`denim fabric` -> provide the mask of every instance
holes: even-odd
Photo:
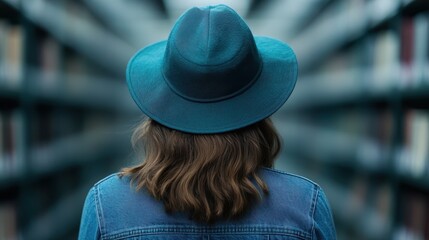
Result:
[[[86,199],[83,211],[79,235],[79,239],[213,239],[280,239],[284,240],[327,239],[336,239],[335,229],[330,208],[324,193],[318,185],[302,177],[262,167],[260,174],[269,187],[269,193],[240,219],[219,221],[211,225],[196,222],[192,220],[184,213],[167,214],[164,210],[163,204],[152,197],[144,190],[137,192],[130,184],[128,177],[120,178],[115,174],[111,175],[100,181],[91,188]]]

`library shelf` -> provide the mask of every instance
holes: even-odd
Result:
[[[66,169],[72,166],[85,165],[95,161],[99,161],[108,156],[117,154],[121,150],[126,149],[129,142],[129,136],[126,134],[112,134],[112,129],[98,131],[88,132],[56,141],[46,146],[37,147],[31,151],[30,162],[30,167],[33,175],[38,176],[42,176],[62,169]]]
[[[7,197],[17,209],[15,226],[17,230],[16,238],[33,239],[58,239],[71,233],[75,234],[81,211],[84,198],[89,188],[89,182],[93,183],[112,170],[118,170],[130,156],[130,124],[134,124],[134,118],[141,114],[129,95],[124,78],[125,68],[128,60],[136,49],[95,18],[85,14],[84,3],[69,1],[34,1],[0,0],[0,36],[3,32],[0,49],[11,49],[10,54],[0,62],[0,138],[0,152],[12,153],[21,156],[13,165],[8,161],[0,162],[0,194]],[[17,142],[12,146],[3,146],[10,134]],[[56,197],[46,202],[46,191]],[[5,130],[11,122],[17,131]],[[16,71],[10,71],[10,66],[17,66]],[[9,41],[2,41],[6,35]],[[56,183],[51,185],[45,182]]]
[[[29,162],[26,167],[29,174],[35,179],[74,167],[79,166],[85,166],[97,162],[101,162],[105,159],[118,155],[125,155],[131,151],[128,146],[130,137],[129,134],[124,133],[123,129],[111,130],[115,127],[108,129],[82,133],[74,136],[66,137],[44,146],[36,147],[30,150]],[[25,179],[23,166],[14,169],[0,172],[0,192],[12,186],[16,186],[20,181]],[[120,134],[117,132],[123,132]]]
[[[353,69],[351,70],[341,71],[311,76],[304,76],[296,83],[295,91],[288,102],[283,106],[281,111],[301,111],[310,109],[328,107],[354,104],[358,104],[364,101],[387,101],[389,94],[388,88],[383,88],[376,91],[371,91],[367,84],[363,81],[365,74],[360,73],[361,69]]]
[[[279,117],[286,119],[309,120],[308,126],[296,123],[280,122],[279,126],[285,143],[284,158],[299,158],[298,165],[310,166],[304,175],[313,177],[318,175],[317,170],[322,171],[319,183],[334,176],[334,182],[341,185],[345,182],[353,182],[357,179],[362,180],[359,186],[368,189],[365,205],[371,206],[360,211],[367,212],[368,218],[356,219],[351,217],[341,205],[345,201],[344,192],[337,194],[339,198],[333,197],[341,186],[333,187],[334,191],[326,191],[334,209],[334,214],[339,215],[340,222],[349,222],[351,227],[358,226],[355,237],[349,233],[344,239],[399,239],[397,231],[402,228],[410,234],[421,234],[421,239],[426,239],[428,235],[427,216],[415,221],[410,209],[415,208],[412,191],[426,199],[429,193],[429,175],[427,147],[429,103],[429,80],[427,72],[428,54],[428,43],[429,2],[422,0],[397,0],[391,1],[376,0],[372,1],[346,1],[353,4],[355,15],[340,5],[347,5],[344,0],[332,2],[333,11],[326,11],[318,17],[293,40],[291,45],[296,50],[301,69],[301,75],[294,92],[281,110]],[[382,219],[390,219],[390,223],[384,235],[368,233],[370,237],[359,237],[360,232],[373,222],[375,227],[378,221],[372,221],[370,216],[376,216],[381,210],[389,214]],[[382,206],[387,195],[391,198],[388,211]],[[357,201],[361,199],[358,188],[357,194],[349,201]],[[422,204],[423,211],[427,211],[427,204]],[[380,192],[377,185],[382,182]],[[421,229],[414,229],[418,224]],[[340,226],[341,230],[349,228]],[[361,19],[354,17],[359,14]],[[373,206],[375,201],[379,206]],[[367,121],[371,124],[362,123]]]
[[[330,197],[330,203],[337,224],[340,225],[365,239],[388,239],[390,226],[389,218],[384,217],[377,213],[370,207],[355,201],[350,198],[351,194],[346,188],[337,183],[332,180],[327,180],[323,181],[319,184],[323,185],[326,192]]]
[[[380,216],[377,214],[369,214],[374,210],[363,202],[359,202],[353,199],[353,193],[345,186],[317,172],[313,175],[311,180],[315,181],[320,185],[327,195],[329,203],[332,209],[334,219],[337,229],[337,234],[341,235],[341,230],[347,230],[359,235],[360,239],[388,239],[390,223],[387,220],[389,219],[384,219],[382,225],[373,226],[369,226],[368,223],[376,222]],[[276,168],[283,171],[304,176],[308,175],[308,169],[304,169],[301,159],[296,158],[292,156],[283,156],[284,161],[278,160],[276,162]]]
[[[17,8],[12,2],[8,1],[0,0],[0,16],[4,17],[5,18],[14,20],[18,20],[19,16],[17,9]]]
[[[0,175],[0,192],[2,189],[6,189],[8,188],[16,185],[21,179],[22,174],[21,173],[20,171],[14,171],[10,172],[1,172]]]
[[[11,82],[7,80],[0,79],[0,96],[3,98],[12,98],[16,99],[20,97],[20,89],[19,84],[14,83],[16,82]]]
[[[414,186],[426,192],[429,192],[429,176],[415,176],[411,173],[403,172],[399,169],[390,167],[389,162],[393,161],[390,154],[391,150],[382,147],[373,140],[362,137],[353,137],[345,133],[296,122],[283,123],[276,124],[280,135],[283,139],[287,154],[287,158],[292,156],[301,158],[311,162],[317,162],[330,165],[334,165],[352,172],[361,172],[369,176],[374,176],[377,178],[393,178],[399,183]],[[298,146],[306,146],[305,148]]]
[[[33,70],[30,75],[32,76],[24,87],[21,81],[13,81],[0,78],[0,98],[10,98],[18,100],[23,97],[29,98],[36,103],[40,103],[56,105],[66,105],[91,109],[101,109],[111,111],[116,111],[134,114],[138,112],[137,108],[130,97],[127,87],[124,81],[122,82],[111,79],[105,79],[89,76],[71,76],[61,77],[57,76],[52,78],[47,75],[43,75],[41,70]]]
[[[44,214],[33,221],[27,228],[23,230],[23,239],[57,239],[67,233],[71,229],[76,228],[75,224],[79,222],[80,217],[84,200],[87,193],[90,188],[91,184],[85,184],[77,190],[62,198]]]
[[[4,4],[10,8],[7,10],[14,9],[18,9],[20,4],[21,4],[21,0],[0,0],[1,3]]]
[[[385,105],[393,100],[412,101],[417,101],[424,100],[429,98],[429,80],[425,78],[419,81],[411,80],[422,83],[408,86],[402,86],[397,77],[401,74],[400,69],[398,73],[392,67],[392,72],[386,71],[356,69],[302,77],[297,83],[294,92],[289,99],[279,112],[300,111],[305,111],[311,109],[356,105],[364,103],[385,103]],[[395,72],[399,74],[394,75]]]
[[[36,103],[42,103],[50,105],[65,105],[79,107],[89,109],[99,109],[111,111],[115,111],[133,114],[138,112],[129,95],[128,90],[125,84],[114,80],[99,79],[87,77],[84,79],[81,77],[73,77],[65,82],[57,81],[53,84],[42,84],[41,78],[31,79],[31,85],[29,94]]]
[[[429,176],[412,176],[411,174],[401,173],[398,170],[396,175],[398,182],[414,187],[412,188],[417,188],[426,192],[429,192]]]
[[[164,7],[154,6],[158,4],[164,5],[163,0],[157,3],[146,1],[138,1],[124,5],[122,1],[111,1],[106,5],[104,0],[93,0],[91,1],[83,1],[85,5],[93,14],[109,27],[110,30],[120,36],[122,36],[135,47],[139,48],[168,37],[169,31],[172,23],[166,18],[165,5]],[[118,24],[118,22],[127,22],[126,27],[122,24]],[[128,14],[121,14],[125,12]]]
[[[111,33],[95,22],[83,16],[76,15],[78,11],[72,12],[66,11],[58,2],[42,1],[22,1],[21,13],[26,16],[29,20],[37,26],[45,30],[59,41],[75,50],[93,61],[108,71],[122,76],[125,70],[128,60],[136,50],[136,49]],[[98,40],[103,38],[103,42]]]
[[[276,124],[280,135],[283,137],[284,144],[290,152],[291,154],[298,155],[307,159],[314,159],[318,161],[323,161],[324,164],[334,164],[340,166],[346,166],[351,169],[362,170],[367,173],[378,174],[382,173],[383,175],[387,173],[388,168],[387,164],[389,151],[386,147],[382,147],[379,143],[372,139],[361,136],[354,136],[349,134],[301,123],[293,122],[292,121],[287,123],[283,120],[282,124]]]
[[[414,14],[420,12],[429,10],[429,2],[424,0],[406,0],[408,1],[403,1],[403,12],[406,14]]]
[[[367,2],[361,6],[345,6],[345,4],[350,4],[350,2],[336,1],[336,5],[332,8],[343,8],[344,10],[323,19],[319,21],[293,39],[291,43],[300,58],[300,68],[306,70],[342,47],[349,43],[357,40],[372,29],[376,28],[394,17],[401,10],[401,3],[399,0],[385,1],[376,0]],[[313,38],[318,35],[317,39]],[[315,39],[317,44],[314,43]],[[364,18],[362,15],[366,15]]]
[[[429,98],[429,84],[424,84],[426,85],[419,86],[415,86],[404,89],[401,94],[403,99],[406,101],[410,101],[417,100],[415,101],[428,100]],[[429,106],[429,103],[426,105]]]

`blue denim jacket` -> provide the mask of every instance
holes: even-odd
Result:
[[[262,167],[260,174],[269,187],[269,193],[240,219],[220,221],[210,225],[193,221],[184,213],[167,214],[162,203],[156,200],[143,190],[138,192],[131,186],[128,177],[119,178],[117,174],[110,175],[93,186],[87,196],[84,207],[80,226],[79,239],[209,239],[286,239],[290,240],[321,239],[336,239],[336,233],[330,208],[324,193],[318,185],[302,177]]]

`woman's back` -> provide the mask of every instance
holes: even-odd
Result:
[[[211,224],[199,223],[189,218],[189,214],[179,213],[167,213],[164,209],[163,203],[155,199],[145,190],[137,191],[130,184],[130,177],[119,177],[118,174],[114,174],[98,182],[91,190],[86,201],[83,217],[81,224],[80,239],[227,239],[335,239],[335,230],[333,226],[331,213],[324,193],[318,185],[302,177],[267,168],[261,168],[259,174],[268,186],[270,190],[269,194],[265,195],[262,200],[255,204],[240,218],[233,220],[221,220]]]
[[[121,173],[110,176],[96,184],[89,192],[84,208],[79,239],[335,239],[335,231],[331,213],[324,193],[316,184],[304,178],[271,170],[282,143],[269,117],[283,105],[292,92],[297,79],[298,69],[296,57],[292,49],[285,43],[268,37],[255,37],[241,17],[232,9],[224,5],[188,9],[176,22],[168,39],[143,48],[132,57],[127,67],[127,82],[131,95],[148,120],[138,127],[132,136],[137,155],[142,161],[138,165],[123,169]]]

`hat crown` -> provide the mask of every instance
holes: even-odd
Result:
[[[234,10],[224,5],[219,5],[200,8],[193,8],[184,13],[176,23],[169,37],[165,53],[163,74],[166,81],[173,91],[186,99],[203,102],[219,101],[236,95],[245,90],[257,77],[262,65],[252,33],[246,24]]]
[[[174,43],[181,55],[186,59],[196,64],[203,65],[218,65],[230,61],[232,57],[239,55],[242,47],[247,47],[249,39],[252,39],[252,35],[249,29],[240,17],[236,14],[228,7],[220,5],[215,7],[197,8],[192,8],[184,15],[182,19],[175,27],[176,35]]]

